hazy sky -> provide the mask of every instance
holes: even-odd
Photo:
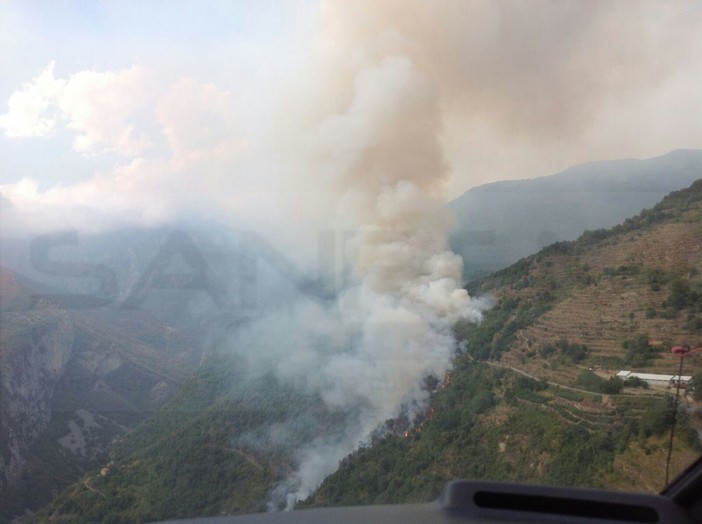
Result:
[[[330,212],[316,203],[331,193],[333,206],[350,191],[364,191],[371,180],[384,181],[383,169],[422,171],[420,187],[447,200],[472,187],[494,180],[548,175],[584,161],[658,156],[676,148],[702,148],[702,2],[694,1],[425,1],[411,0],[354,2],[340,1],[48,1],[5,0],[0,6],[0,183],[5,229],[65,225],[99,227],[123,222],[156,223],[182,213],[214,212],[255,222],[285,220],[291,211],[304,218]],[[384,141],[382,162],[367,156],[376,140]],[[338,179],[345,177],[342,191],[335,190]]]

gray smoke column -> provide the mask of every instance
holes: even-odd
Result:
[[[333,201],[336,222],[354,232],[346,246],[350,268],[349,283],[331,307],[302,299],[239,334],[236,346],[246,353],[250,366],[263,372],[273,369],[278,379],[320,396],[329,409],[351,414],[346,420],[353,421],[330,436],[304,443],[296,450],[297,471],[273,493],[273,507],[286,499],[288,508],[309,495],[325,477],[337,468],[339,460],[368,440],[371,432],[388,419],[403,413],[411,418],[426,406],[429,393],[421,386],[428,375],[441,378],[450,366],[456,347],[450,327],[459,319],[479,320],[484,304],[473,302],[461,285],[461,259],[447,249],[447,234],[452,222],[438,196],[446,170],[439,142],[441,128],[436,92],[431,82],[403,54],[387,54],[362,63],[334,103],[339,109],[319,118],[307,136],[306,161],[311,177]]]

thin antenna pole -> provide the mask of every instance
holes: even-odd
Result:
[[[681,354],[680,358],[679,373],[678,371],[676,393],[673,410],[673,418],[671,428],[666,462],[665,479],[665,486],[668,486],[669,480],[669,470],[671,459],[673,446],[673,442],[677,417],[677,408],[679,400],[680,387],[682,381],[683,359],[684,354]]]
[[[682,381],[683,359],[685,357],[697,353],[702,352],[702,347],[698,347],[693,349],[686,345],[674,346],[671,349],[672,354],[680,358],[679,373],[678,371],[676,393],[673,411],[673,419],[671,429],[666,462],[665,483],[665,487],[668,487],[669,477],[669,469],[671,460],[674,436],[677,417],[677,408],[679,401],[679,394]]]

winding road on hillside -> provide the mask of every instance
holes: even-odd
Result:
[[[487,361],[479,361],[491,366],[503,369],[506,369],[531,379],[539,381],[542,381],[543,379],[530,374],[525,371],[508,365]],[[548,385],[577,392],[588,394],[598,394],[595,392],[578,388],[547,380],[546,382]],[[660,394],[656,392],[652,392],[644,394],[642,391],[637,393],[606,394],[608,396],[619,396],[640,397],[645,395],[648,396],[659,396]],[[471,356],[471,360],[476,361]]]

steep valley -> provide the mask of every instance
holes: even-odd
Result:
[[[678,411],[673,411],[675,387],[650,387],[641,382],[625,382],[613,376],[621,369],[674,374],[680,362],[669,353],[671,344],[699,345],[702,340],[702,227],[702,181],[669,196],[658,205],[612,229],[587,232],[574,242],[560,242],[467,286],[472,296],[492,296],[496,303],[479,325],[460,321],[455,327],[457,350],[453,370],[440,380],[426,378],[431,401],[427,411],[412,422],[401,416],[378,427],[369,440],[344,459],[302,506],[428,501],[437,496],[447,480],[461,477],[658,492],[664,485],[669,430],[676,416],[677,427],[670,469],[671,478],[699,455],[702,363],[697,355],[685,359],[684,374],[694,375],[694,389],[683,390]],[[268,376],[247,380],[239,363],[224,353],[205,360],[199,370],[165,406],[118,442],[107,470],[93,470],[37,514],[37,518],[130,521],[170,517],[258,511],[276,506],[276,488],[290,479],[298,457],[292,452],[297,442],[330,432],[343,421],[316,396],[304,396]],[[294,432],[280,432],[292,419],[300,421]]]
[[[4,268],[0,272],[3,311],[0,341],[0,356],[2,360],[0,452],[0,515],[2,519],[48,502],[51,496],[106,460],[113,440],[146,418],[168,398],[182,379],[193,367],[192,350],[195,346],[187,336],[142,315],[139,322],[143,329],[139,330],[128,312],[111,314],[112,322],[121,317],[122,327],[129,326],[133,329],[116,329],[114,325],[87,318],[50,300],[41,285],[34,284]],[[148,332],[150,343],[140,340]]]

